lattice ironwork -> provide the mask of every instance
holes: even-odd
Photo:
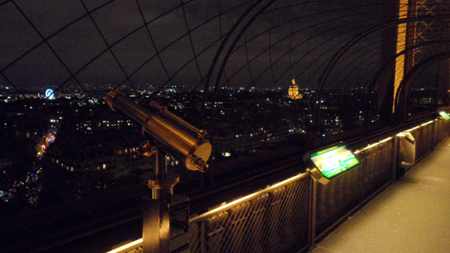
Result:
[[[435,134],[434,145],[437,145],[448,137],[450,133],[450,122],[447,120],[437,120],[439,121],[435,121]]]
[[[310,179],[308,175],[297,180],[269,191],[265,191],[244,201],[190,222],[191,244],[191,252],[297,252],[308,246],[310,198]]]
[[[325,185],[317,184],[316,194],[313,193],[314,184],[306,173],[288,182],[273,186],[247,196],[241,199],[190,219],[190,252],[296,252],[307,249],[312,243],[323,238],[351,213],[393,181],[396,167],[394,161],[398,151],[395,147],[398,140],[395,135],[355,152],[361,162],[360,166]],[[436,120],[418,126],[409,130],[420,143],[428,142],[433,143],[430,138],[439,142],[450,134],[450,121]],[[143,249],[134,245],[126,250],[133,249],[138,251]],[[316,212],[316,221],[311,220],[310,214]],[[313,198],[317,198],[314,206]],[[315,231],[311,228],[315,225]]]
[[[416,140],[416,161],[421,159],[422,158],[431,151],[434,147],[434,132],[433,127],[434,129],[434,124],[429,123],[431,124],[427,124],[415,129],[410,132],[414,137]]]
[[[447,34],[443,34],[448,26],[446,22],[431,20],[429,21],[421,21],[416,23],[415,31],[414,36],[414,41],[416,45],[418,45],[434,40],[439,40],[449,35]],[[443,14],[448,11],[448,6],[444,4],[444,0],[416,0],[416,16],[429,16]],[[414,48],[414,62],[419,62],[423,59],[427,57],[427,55],[432,48],[420,47]],[[434,47],[442,47],[442,45],[434,45]]]
[[[360,179],[361,167],[358,167],[344,174],[338,178],[325,185],[319,184],[317,186],[317,193],[316,228],[316,236],[319,236],[332,226],[353,209],[362,202],[362,183]]]
[[[380,144],[376,146],[366,150],[364,152],[361,156],[359,156],[363,163],[361,170],[362,171],[363,179],[364,199],[368,198],[378,190],[393,180],[393,165],[392,161],[394,152],[394,144],[395,140],[393,137],[391,140]]]

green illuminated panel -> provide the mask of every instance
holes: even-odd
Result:
[[[342,144],[325,149],[311,154],[310,157],[323,176],[327,178],[331,178],[338,175],[343,172],[359,164],[358,159],[354,155],[346,146]]]
[[[450,118],[449,114],[448,113],[444,111],[440,111],[439,113],[445,120],[449,120]]]

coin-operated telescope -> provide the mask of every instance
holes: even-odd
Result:
[[[148,181],[148,185],[152,190],[152,197],[147,196],[143,197],[143,242],[144,252],[169,252],[173,248],[177,251],[187,247],[176,238],[187,238],[187,245],[189,244],[189,236],[179,236],[173,239],[170,235],[188,233],[188,198],[181,196],[173,196],[173,186],[179,182],[179,177],[167,171],[167,154],[171,155],[176,159],[183,162],[188,170],[205,172],[208,167],[207,162],[210,156],[212,147],[209,141],[205,139],[206,131],[198,129],[168,111],[166,107],[161,106],[155,102],[151,102],[149,110],[135,103],[120,91],[115,90],[108,93],[105,99],[108,105],[114,110],[119,110],[137,122],[142,125],[142,133],[148,133],[153,139],[154,146],[148,144],[143,145],[143,155],[153,158],[154,178]],[[185,220],[173,220],[178,218],[185,216]]]
[[[205,139],[206,131],[198,129],[168,111],[166,107],[161,106],[154,102],[150,103],[151,111],[144,108],[125,96],[122,92],[115,90],[107,94],[106,101],[113,110],[118,109],[142,125],[142,130],[151,135],[160,146],[164,150],[179,160],[184,162],[186,168],[193,171],[198,170],[204,173],[208,167],[207,162],[211,153],[212,147],[208,140]]]

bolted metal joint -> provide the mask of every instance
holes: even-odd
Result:
[[[148,180],[148,187],[152,189],[152,199],[156,200],[162,198],[164,194],[173,195],[173,187],[180,181],[179,177],[172,177],[174,178],[163,180],[165,181],[153,180]]]
[[[200,130],[198,133],[198,138],[201,139],[205,139],[206,134],[207,136],[207,131],[205,130]]]
[[[139,151],[138,153],[143,156],[146,157],[151,157],[153,154],[153,152],[151,144],[148,141],[143,143],[140,146]]]

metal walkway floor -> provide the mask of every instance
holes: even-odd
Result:
[[[397,253],[408,252],[450,252],[450,137],[435,149],[436,150],[407,172],[403,178],[391,186],[369,203],[331,234],[316,245],[313,253],[384,252],[393,252]]]

